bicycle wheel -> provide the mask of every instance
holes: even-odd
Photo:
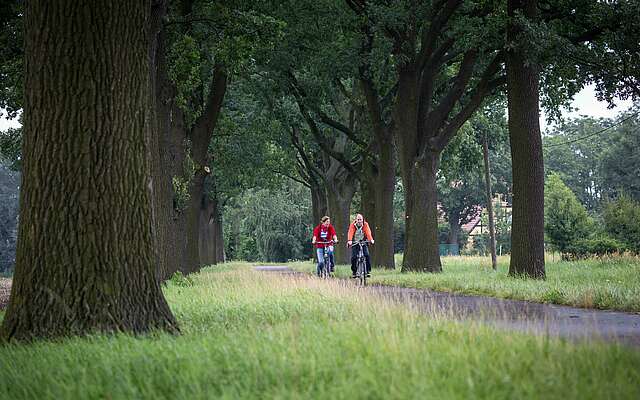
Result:
[[[330,263],[328,255],[327,255],[325,251],[322,274],[321,275],[323,279],[329,279],[330,277],[330,267],[329,263]]]
[[[360,259],[358,260],[357,273],[358,281],[359,285],[364,286],[366,285],[366,265],[364,261],[365,260]]]

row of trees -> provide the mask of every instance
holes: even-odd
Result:
[[[5,339],[60,336],[97,330],[144,332],[155,327],[175,332],[178,328],[162,296],[159,283],[176,271],[189,273],[223,258],[223,206],[241,203],[242,189],[279,186],[289,178],[309,188],[313,218],[329,212],[341,237],[345,236],[353,198],[359,193],[360,205],[376,232],[375,264],[393,268],[393,206],[397,164],[404,196],[404,271],[441,271],[438,249],[437,197],[439,172],[465,159],[458,154],[442,159],[449,144],[465,150],[464,130],[491,132],[490,124],[479,117],[475,128],[470,121],[475,113],[506,94],[513,183],[513,209],[511,274],[544,278],[542,142],[539,125],[539,97],[553,109],[586,83],[595,82],[602,96],[637,96],[637,33],[633,22],[639,7],[633,0],[611,3],[581,0],[579,6],[567,2],[446,0],[394,2],[346,0],[263,2],[153,1],[132,5],[128,2],[57,3],[49,5],[29,1],[23,13],[19,1],[3,9],[3,34],[12,44],[7,60],[20,60],[20,25],[24,16],[24,70],[4,61],[2,67],[13,80],[4,86],[17,89],[2,92],[2,105],[11,110],[23,107],[22,186],[16,271],[11,301],[0,332]],[[242,221],[257,230],[256,251],[271,251],[273,243],[260,221]],[[337,261],[346,262],[346,249],[339,246]],[[24,102],[14,95],[24,87]]]

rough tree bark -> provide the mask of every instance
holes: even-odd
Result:
[[[154,259],[150,165],[147,139],[151,128],[149,38],[151,3],[118,1],[81,3],[73,1],[60,1],[55,3],[27,2],[25,16],[25,91],[23,169],[24,176],[20,204],[20,222],[16,266],[10,303],[0,331],[0,336],[6,340],[28,340],[101,332],[125,332],[142,333],[155,329],[177,332],[177,324],[163,296],[156,274],[156,264]]]
[[[314,179],[310,179],[309,185],[310,185],[312,204],[313,224],[315,225],[319,224],[322,217],[328,214],[328,202],[325,187],[319,183]],[[307,171],[307,174],[310,175],[314,173],[313,171]]]
[[[199,233],[199,257],[201,265],[209,265],[216,264],[216,239],[215,214],[215,203],[205,195],[201,207],[199,221],[200,226]]]
[[[175,101],[177,90],[168,75],[168,67],[166,58],[168,42],[166,29],[164,27],[160,32],[158,38],[158,46],[156,54],[156,116],[162,171],[163,175],[160,179],[161,187],[158,194],[162,203],[167,202],[168,207],[167,224],[165,239],[161,245],[164,249],[165,257],[165,269],[159,274],[162,280],[169,279],[177,270],[187,274],[184,261],[186,252],[186,218],[184,210],[179,207],[173,185],[174,177],[185,180],[184,164],[186,156],[186,141],[187,135],[184,114]]]
[[[523,276],[540,279],[545,279],[544,242],[544,173],[542,143],[539,121],[539,70],[537,65],[526,58],[522,44],[516,44],[507,54],[506,62],[507,68],[508,125],[511,149],[513,181],[513,201],[511,239],[512,243],[509,276]],[[507,31],[507,41],[518,43],[521,30],[514,18],[519,13],[530,20],[537,16],[537,0],[508,0],[508,16],[512,18]]]
[[[215,224],[215,245],[216,243],[215,251],[216,263],[221,263],[226,261],[224,241],[223,230],[223,222],[221,206],[220,202],[216,199],[214,208]]]
[[[442,268],[439,253],[437,213],[437,191],[435,175],[439,166],[440,152],[426,151],[421,155],[418,140],[418,79],[416,67],[413,63],[408,63],[399,71],[398,90],[398,97],[396,101],[394,112],[395,129],[394,134],[398,140],[400,167],[404,187],[405,205],[405,239],[402,271],[408,271],[440,272]]]
[[[395,149],[393,145],[393,136],[391,130],[383,120],[379,97],[371,78],[366,64],[360,68],[360,83],[362,87],[367,105],[367,109],[373,130],[373,148],[377,157],[376,163],[373,167],[374,191],[374,200],[376,205],[375,220],[375,227],[372,227],[376,243],[373,249],[372,263],[376,267],[395,269],[394,253],[393,202],[395,186],[396,169],[395,160]]]
[[[157,275],[160,282],[169,278],[178,268],[178,263],[171,235],[171,219],[173,204],[173,193],[168,154],[168,135],[170,122],[168,117],[170,113],[168,103],[166,85],[168,78],[165,54],[166,40],[166,35],[162,28],[162,19],[166,12],[167,4],[165,0],[153,0],[152,5],[152,13],[150,35],[150,39],[152,43],[150,54],[151,67],[150,71],[152,102],[152,118],[153,128],[149,139],[151,154],[152,188],[154,231],[155,246],[158,258]]]
[[[190,182],[189,192],[190,196],[187,214],[187,223],[186,227],[187,235],[186,266],[190,272],[196,272],[201,266],[199,249],[200,217],[205,194],[204,189],[205,180],[210,173],[208,150],[213,133],[222,105],[227,84],[227,76],[225,68],[221,65],[216,65],[207,100],[202,114],[196,121],[190,133],[192,158],[196,169]]]

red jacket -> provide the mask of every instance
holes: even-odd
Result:
[[[336,236],[336,232],[333,226],[330,224],[325,230],[321,223],[320,225],[316,226],[313,232],[313,236],[315,237],[317,242],[327,242],[332,241],[334,236]],[[324,245],[316,243],[315,246],[317,248],[322,248]]]

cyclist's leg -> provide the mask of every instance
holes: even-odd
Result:
[[[316,248],[316,254],[318,262],[317,265],[317,276],[320,276],[323,267],[324,261],[324,252],[323,248]]]
[[[334,255],[334,250],[333,246],[330,246],[329,249],[330,270],[330,272],[334,272],[335,268]]]
[[[365,245],[363,247],[363,252],[365,257],[366,263],[366,271],[369,275],[371,271],[371,265],[370,256],[368,251],[368,247],[369,246]]]
[[[356,265],[358,252],[357,250],[357,246],[355,245],[351,247],[351,264],[352,276],[354,276],[356,275],[357,267]]]

